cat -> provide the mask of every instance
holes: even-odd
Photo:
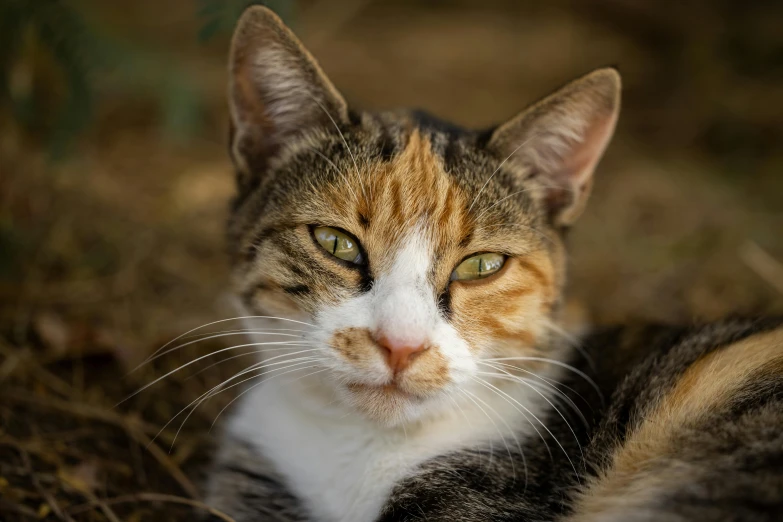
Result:
[[[294,34],[268,8],[252,6],[241,16],[233,39],[229,66],[230,152],[238,177],[228,230],[235,289],[262,359],[225,383],[230,386],[255,377],[228,420],[209,480],[207,502],[238,521],[547,520],[681,520],[695,513],[706,520],[764,520],[764,509],[781,509],[783,448],[783,329],[780,321],[731,321],[686,329],[664,327],[594,334],[575,347],[562,328],[566,233],[585,207],[596,167],[613,134],[620,108],[620,76],[614,68],[600,68],[566,85],[502,124],[484,131],[464,130],[419,111],[361,112],[353,111]]]

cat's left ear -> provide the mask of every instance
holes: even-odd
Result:
[[[233,37],[230,58],[229,104],[231,119],[231,154],[238,172],[240,186],[261,177],[286,143],[317,127],[331,128],[348,122],[347,104],[312,56],[279,17],[266,7],[252,6],[245,11],[239,21]]]
[[[574,81],[530,107],[494,131],[488,143],[489,148],[508,161],[521,164],[538,177],[545,188],[547,204],[554,223],[560,226],[571,225],[583,210],[591,189],[594,170],[612,137],[619,113],[621,82],[618,72],[612,68],[602,68],[594,71]]]

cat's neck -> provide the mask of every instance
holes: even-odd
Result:
[[[330,514],[328,520],[374,520],[394,485],[407,476],[423,461],[467,447],[490,445],[514,447],[524,444],[527,437],[543,431],[545,401],[539,393],[526,386],[499,381],[489,387],[479,386],[468,394],[458,394],[444,399],[452,405],[437,415],[425,416],[412,422],[390,426],[382,425],[367,418],[340,401],[324,386],[315,381],[269,379],[245,396],[229,427],[233,435],[255,447],[270,459],[295,493],[315,512]]]

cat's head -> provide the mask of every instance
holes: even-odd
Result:
[[[370,417],[391,424],[450,407],[456,391],[481,387],[477,377],[504,368],[498,359],[531,357],[535,360],[509,359],[505,362],[535,371],[540,357],[558,356],[549,338],[556,321],[564,282],[563,232],[580,215],[590,190],[593,172],[613,133],[619,109],[620,78],[614,69],[599,69],[573,82],[499,126],[484,132],[462,130],[417,112],[353,112],[307,50],[270,10],[256,7],[245,12],[234,35],[230,66],[231,151],[238,175],[238,189],[229,230],[237,291],[249,313],[303,320],[312,365],[321,370],[317,376],[342,401]]]

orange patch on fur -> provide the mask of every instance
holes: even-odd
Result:
[[[622,512],[623,507],[637,501],[643,501],[647,491],[664,478],[647,471],[647,464],[670,455],[672,441],[681,428],[694,425],[728,403],[740,388],[760,370],[783,372],[783,327],[772,331],[751,336],[705,355],[690,366],[671,390],[646,414],[643,422],[614,453],[610,466],[580,496],[575,514],[566,520],[570,522],[599,522],[608,514]]]
[[[473,344],[480,344],[481,339],[486,338],[507,341],[517,341],[520,346],[532,347],[536,342],[541,325],[537,323],[547,316],[549,299],[558,292],[554,282],[554,267],[548,254],[541,252],[529,255],[524,259],[509,259],[503,273],[490,280],[474,283],[465,283],[457,282],[452,285],[452,304],[455,320],[455,326],[462,336]]]
[[[358,365],[371,363],[378,358],[379,354],[378,348],[369,330],[365,328],[360,328],[353,327],[340,330],[335,332],[329,342],[329,345],[336,350],[349,361]]]

